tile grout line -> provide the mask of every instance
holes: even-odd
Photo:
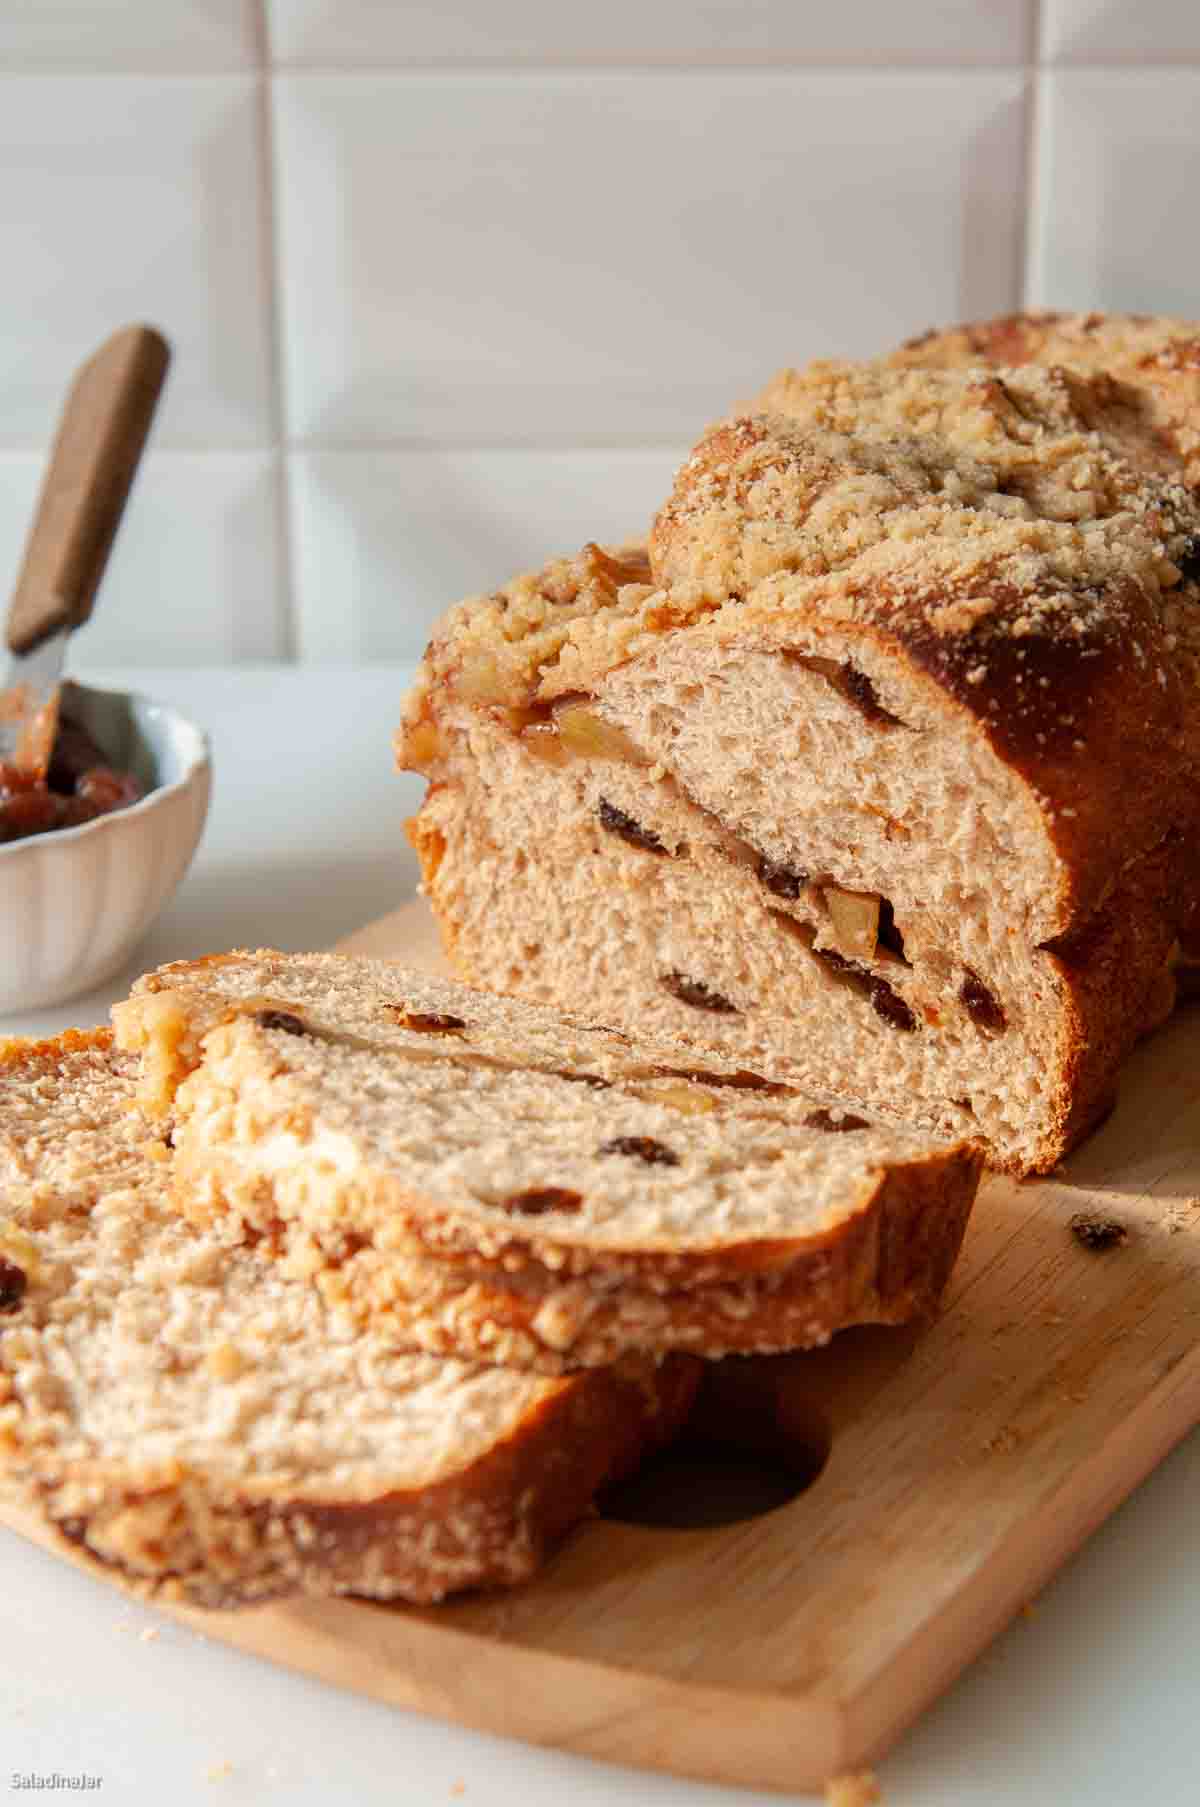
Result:
[[[1043,56],[1002,58],[992,61],[944,61],[933,59],[899,63],[871,59],[810,61],[798,58],[744,61],[729,58],[686,62],[559,61],[515,62],[459,59],[427,62],[385,61],[377,64],[336,62],[302,63],[265,57],[257,64],[233,63],[218,68],[127,63],[106,65],[45,62],[7,63],[0,72],[0,84],[26,79],[103,80],[107,78],[209,82],[258,76],[291,80],[413,78],[493,75],[507,79],[565,75],[654,77],[659,75],[703,78],[741,75],[878,76],[901,82],[911,76],[976,76],[1053,71],[1068,75],[1106,73],[1117,75],[1200,73],[1200,51],[1183,50],[1169,56],[1113,55],[1059,59]]]
[[[288,451],[286,377],[283,334],[283,289],[273,97],[273,79],[266,0],[255,0],[256,35],[261,53],[258,74],[259,98],[259,143],[262,162],[261,194],[264,211],[265,258],[268,283],[268,322],[271,341],[271,388],[274,435],[273,445],[275,530],[278,565],[276,603],[278,656],[289,663],[298,664],[298,625],[295,586],[290,459]]]
[[[269,25],[266,10],[270,0],[255,0],[251,13],[251,37],[256,69],[261,72],[270,68],[272,62]]]
[[[1020,290],[1017,306],[1026,311],[1031,305],[1031,280],[1036,238],[1040,225],[1041,175],[1044,87],[1046,64],[1043,57],[1044,47],[1046,0],[1031,0],[1032,58],[1028,73],[1029,85],[1024,146],[1023,202],[1020,269]]]
[[[485,436],[468,439],[418,439],[369,437],[353,440],[286,439],[283,449],[289,456],[314,457],[341,457],[403,455],[442,456],[519,453],[545,457],[583,453],[614,455],[641,453],[686,457],[695,442],[697,431],[694,418],[690,427],[681,427],[675,436],[620,439],[584,436],[570,439],[497,440]]]
[[[486,438],[455,440],[417,440],[366,438],[348,441],[325,441],[301,438],[262,443],[155,444],[146,455],[155,459],[217,458],[254,460],[281,457],[346,457],[386,455],[462,455],[519,453],[546,457],[583,453],[613,455],[640,453],[686,456],[697,435],[690,429],[681,429],[676,437],[617,440],[584,437],[566,440],[499,441]],[[45,460],[49,451],[49,440],[0,442],[0,460]]]
[[[1175,70],[1193,73],[1200,71],[1200,51],[1182,51],[1168,57],[1114,56],[1061,60],[1029,55],[988,61],[941,61],[933,59],[901,63],[870,59],[814,61],[776,57],[770,60],[636,61],[564,61],[514,62],[460,59],[427,62],[385,61],[376,64],[329,61],[314,64],[274,60],[269,66],[271,75],[290,80],[457,76],[466,78],[489,74],[505,78],[530,78],[565,75],[715,77],[741,75],[881,76],[901,81],[912,75],[984,76],[1054,69],[1068,74],[1106,72],[1117,74],[1160,73]],[[1034,9],[1040,25],[1041,4],[1034,0]]]

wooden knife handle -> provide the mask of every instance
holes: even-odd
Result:
[[[170,359],[168,342],[150,326],[134,325],[116,332],[78,371],[65,404],[7,617],[6,640],[14,655],[30,652],[54,633],[82,625],[88,619],[150,427]]]

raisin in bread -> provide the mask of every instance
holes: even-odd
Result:
[[[166,1201],[172,1159],[161,1133],[134,1110],[134,1059],[114,1053],[104,1032],[5,1048],[0,1060],[0,1481],[91,1557],[133,1583],[197,1605],[229,1606],[292,1592],[349,1592],[426,1602],[473,1584],[518,1582],[533,1570],[545,1545],[588,1509],[595,1491],[683,1418],[698,1374],[698,1363],[634,1364],[559,1381],[442,1360],[338,1327],[311,1286],[287,1279],[267,1254],[239,1245],[230,1223],[196,1231]]]
[[[578,999],[614,1026],[682,1039],[765,1075],[952,1136],[981,1134],[994,1164],[1016,1171],[1048,1170],[1110,1106],[1124,1053],[1172,1007],[1172,951],[1200,889],[1200,593],[1193,558],[1200,513],[1175,445],[1099,376],[1033,367],[993,372],[821,364],[788,382],[787,409],[722,422],[696,446],[651,532],[651,581],[619,577],[591,551],[454,609],[437,630],[405,708],[398,759],[431,779],[410,831],[453,969],[469,982],[562,1006]]]
[[[376,961],[258,952],[166,967],[142,980],[115,1015],[121,1041],[144,1058],[147,1103],[173,1112],[179,1203],[198,1222],[218,1221],[227,1212],[277,1248],[288,1272],[307,1274],[345,1317],[433,1347],[544,1367],[605,1362],[627,1350],[762,1351],[816,1344],[847,1323],[903,1321],[932,1307],[952,1267],[977,1184],[979,1152],[873,1126],[721,1062],[700,1062],[678,1047],[641,1043],[523,1004]]]

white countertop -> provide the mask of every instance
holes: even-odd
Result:
[[[55,1772],[101,1776],[100,1803],[262,1803],[264,1807],[405,1807],[461,1800],[465,1807],[681,1807],[684,1802],[729,1807],[779,1799],[608,1767],[451,1728],[314,1683],[201,1638],[0,1530],[0,1789]],[[1092,1540],[1060,1577],[878,1767],[887,1807],[1192,1807],[1200,1802],[1200,1437],[1193,1435]],[[401,823],[420,799],[420,782],[391,772],[389,743],[405,672],[243,668],[223,671],[77,672],[93,683],[134,686],[179,707],[212,734],[215,782],[212,815],[194,867],[130,968],[101,992],[33,1017],[0,1019],[0,1035],[99,1023],[136,973],[165,959],[266,942],[289,948],[321,947],[402,901],[416,881]]]

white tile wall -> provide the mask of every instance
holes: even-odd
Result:
[[[704,70],[671,75],[588,72],[303,76],[276,83],[276,134],[288,426],[292,436],[324,443],[408,440],[515,442],[685,437],[776,363],[823,352],[865,353],[927,322],[1016,294],[1023,126],[1021,78],[1013,73],[910,75]]]
[[[53,68],[93,71],[179,69],[190,73],[248,68],[260,60],[262,40],[257,0],[8,0],[0,9],[0,70]]]
[[[628,449],[365,451],[302,453],[293,459],[291,493],[299,656],[329,664],[369,657],[415,660],[422,653],[429,625],[449,600],[494,587],[502,577],[536,566],[553,553],[573,551],[590,538],[609,544],[645,534],[655,502],[666,494],[687,445],[664,448]]]
[[[259,155],[259,97],[254,77],[11,75],[0,79],[0,401],[4,443],[38,444],[48,436],[69,372],[115,325],[139,316],[164,326],[177,357],[161,422],[160,443],[173,445],[268,446],[274,437],[267,250]]]
[[[1200,7],[1193,0],[1092,0],[1043,0],[1045,52],[1049,60],[1073,63],[1107,62],[1162,63],[1179,58],[1200,62]]]
[[[1195,198],[1200,191],[1200,67],[1180,69],[1059,71],[1045,76],[1036,209],[1031,231],[1030,290],[1033,300],[1069,307],[1091,307],[1099,296],[1109,308],[1200,316],[1200,235]]]
[[[72,365],[121,320],[151,318],[177,349],[168,400],[88,642],[94,657],[136,661],[411,657],[445,602],[580,541],[636,529],[660,499],[675,459],[705,422],[777,364],[825,352],[865,353],[932,321],[1040,302],[1200,312],[1200,237],[1192,225],[1200,166],[1200,4],[1195,0],[905,0],[700,0],[610,0],[601,8],[515,0],[0,0],[0,581],[10,581],[54,415]]]
[[[290,640],[280,563],[281,509],[278,456],[270,452],[154,452],[147,456],[135,484],[93,618],[79,636],[79,656],[93,663],[152,665],[223,663],[278,657]],[[35,504],[45,460],[42,454],[0,452],[0,594],[8,594],[18,570],[23,535]]]
[[[985,0],[979,5],[956,0],[840,0],[838,6],[782,0],[609,0],[606,5],[548,5],[546,0],[409,0],[403,5],[384,5],[378,0],[268,0],[271,50],[279,63],[321,67],[432,62],[525,64],[584,63],[730,64],[739,62],[1018,63],[1028,54],[1032,12],[1024,0]]]

